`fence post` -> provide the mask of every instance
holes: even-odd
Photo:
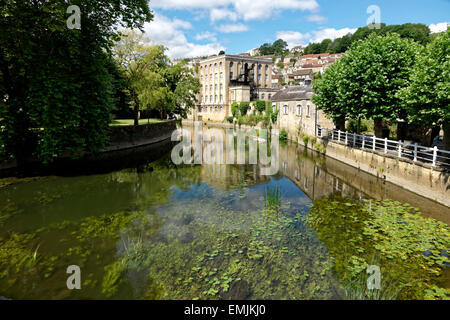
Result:
[[[365,136],[363,133],[362,138],[362,149],[364,149],[365,145]]]
[[[387,154],[388,146],[388,138],[385,138],[385,144],[384,153]]]
[[[374,134],[373,139],[373,151],[377,150],[376,149],[376,137]]]
[[[357,136],[356,138],[356,133],[353,133],[353,147],[356,147],[356,140]]]
[[[347,147],[348,144],[348,132],[346,132],[345,135],[345,143]]]
[[[415,142],[414,149],[414,162],[418,161],[417,160],[418,146],[417,142],[416,144]]]
[[[437,159],[437,153],[438,149],[436,145],[433,149],[433,167],[437,166],[436,165]]]
[[[398,144],[399,145],[398,152],[398,157],[401,158],[402,158],[402,142],[399,141]]]
[[[341,132],[342,131],[338,130],[338,141],[341,142]]]

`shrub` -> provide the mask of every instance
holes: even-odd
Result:
[[[277,122],[279,110],[277,109],[276,111],[271,113],[271,120],[274,125]]]
[[[302,139],[305,146],[308,146],[309,140],[309,136],[305,135],[304,135]]]
[[[231,106],[231,111],[234,118],[237,118],[239,114],[239,104],[235,102],[233,102]]]
[[[310,140],[312,145],[315,145],[317,141],[317,138],[316,137],[312,137]]]
[[[225,119],[230,123],[233,123],[234,121],[234,116],[230,116]]]
[[[243,116],[247,115],[247,113],[250,107],[250,103],[248,102],[241,102],[239,106],[240,112],[241,112],[241,116]]]
[[[243,118],[240,116],[239,115],[237,121],[239,126],[241,126],[243,123]]]
[[[266,110],[266,102],[262,100],[258,100],[260,101],[256,101],[256,110],[261,113]]]
[[[280,134],[279,137],[280,141],[287,141],[288,139],[288,134],[286,130],[284,129],[283,129]]]

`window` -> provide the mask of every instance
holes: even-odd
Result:
[[[217,91],[217,85],[216,83],[214,87],[215,91]]]
[[[233,78],[233,72],[230,72],[230,80],[234,79]]]
[[[297,116],[301,116],[302,114],[302,106],[301,105],[297,105]]]
[[[223,103],[223,95],[220,95],[220,103]]]
[[[269,81],[268,80],[268,75],[266,73],[265,78],[265,82]]]
[[[273,113],[276,113],[276,105],[274,102],[272,105],[272,109]]]
[[[210,102],[211,104],[213,100],[213,96],[211,94],[210,98]]]
[[[263,92],[261,95],[261,99],[264,100],[265,99],[265,95]]]
[[[307,116],[310,117],[310,105],[307,105]]]
[[[230,62],[230,68],[234,67],[233,66],[233,62]]]
[[[258,74],[258,81],[261,81],[261,74]]]
[[[215,95],[214,103],[217,103],[217,95]]]
[[[272,96],[271,94],[268,94],[268,100],[271,100]]]
[[[286,105],[284,107],[284,114],[287,115],[289,114],[289,107],[290,106]]]
[[[218,73],[215,73],[215,80],[217,83],[218,79]]]

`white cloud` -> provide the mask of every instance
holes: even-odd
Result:
[[[307,20],[311,22],[316,22],[314,23],[322,24],[326,22],[328,20],[324,17],[319,15],[311,15],[307,17]]]
[[[210,11],[210,20],[213,22],[220,20],[229,20],[234,22],[238,19],[238,15],[235,11],[229,10],[225,8],[215,8]]]
[[[329,39],[333,40],[337,38],[342,37],[350,33],[354,33],[358,29],[344,28],[342,29],[326,28],[323,29],[317,30],[306,33],[302,33],[294,31],[281,31],[276,34],[276,38],[285,40],[288,44],[290,49],[291,48],[298,45],[306,45],[310,43],[315,43],[323,41],[325,39]]]
[[[152,8],[185,10],[188,9],[202,9],[211,11],[210,16],[212,21],[227,19],[235,19],[239,18],[247,21],[257,19],[266,19],[272,16],[275,12],[283,10],[292,10],[315,11],[320,7],[316,0],[188,0],[154,0],[151,2]]]
[[[441,23],[433,24],[429,25],[429,27],[431,31],[431,33],[438,33],[442,32],[447,31],[448,25],[448,23],[446,22]]]
[[[210,37],[209,39],[210,43],[199,45],[188,41],[185,35],[185,30],[191,29],[192,25],[188,22],[177,19],[170,19],[162,15],[156,13],[153,21],[145,25],[145,32],[150,39],[152,44],[157,45],[163,45],[168,48],[167,54],[171,59],[178,58],[204,56],[214,54],[216,54],[222,50],[226,49],[216,41]]]
[[[225,24],[217,27],[216,29],[222,33],[232,33],[245,32],[249,30],[248,26],[243,24]]]
[[[197,41],[208,40],[213,42],[217,42],[216,34],[207,31],[196,35],[195,38]]]

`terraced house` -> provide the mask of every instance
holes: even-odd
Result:
[[[197,108],[191,112],[189,118],[192,120],[223,122],[231,113],[231,104],[234,102],[249,102],[259,100],[271,101],[272,96],[278,91],[272,87],[272,73],[273,63],[271,59],[255,58],[239,55],[222,55],[213,57],[200,61],[198,67],[198,74],[201,85],[201,90],[199,95]]]

